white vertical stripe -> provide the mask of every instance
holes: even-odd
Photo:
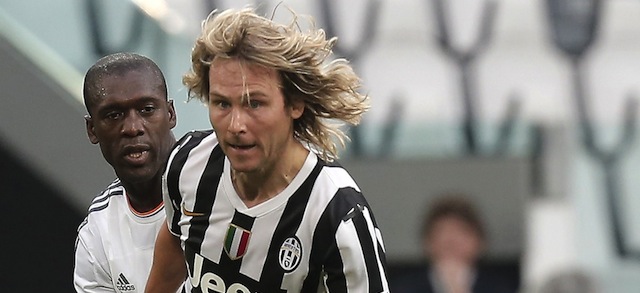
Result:
[[[230,259],[234,259],[237,254],[237,252],[240,240],[240,236],[242,235],[241,230],[242,228],[235,226],[235,232],[232,237],[231,244],[228,251]],[[230,225],[231,228],[234,225]],[[226,241],[222,241],[225,242],[227,242]],[[225,239],[226,240],[226,236]]]
[[[371,215],[371,211],[365,207],[363,214],[366,221],[369,234],[375,250],[376,257],[376,261],[382,282],[383,287],[383,291],[385,292],[389,291],[389,286],[381,260],[381,253],[384,253],[384,248],[381,235],[379,229],[373,226],[373,221]],[[383,252],[379,251],[378,243],[383,248]]]
[[[376,227],[375,233],[376,231],[376,236],[379,244],[381,245],[383,252],[387,253],[386,252],[386,249],[383,242],[382,237],[381,231],[377,228]]]
[[[273,212],[258,218],[254,221],[251,238],[259,239],[255,241],[250,241],[240,269],[240,272],[257,280],[259,280],[261,275],[262,269],[264,265],[273,235],[284,210],[284,207]]]
[[[234,210],[227,197],[224,193],[224,189],[221,182],[219,182],[216,196],[209,220],[209,225],[207,228],[202,245],[202,255],[214,262],[219,263],[221,254],[224,249],[224,240],[230,224],[233,218]]]
[[[342,221],[336,232],[336,240],[343,262],[344,272],[347,285],[347,292],[368,292],[368,278],[365,261],[363,257],[362,247],[358,244],[360,243],[355,226],[352,220]],[[359,245],[354,245],[355,243]]]

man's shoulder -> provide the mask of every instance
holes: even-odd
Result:
[[[314,183],[315,196],[324,197],[327,204],[325,209],[334,211],[330,213],[338,217],[335,219],[343,220],[345,217],[350,218],[354,216],[354,212],[358,213],[366,209],[370,209],[369,205],[359,186],[349,172],[338,163],[334,162],[328,163],[320,160],[317,167],[321,168]]]
[[[94,230],[98,229],[102,222],[108,221],[109,215],[112,211],[119,210],[118,205],[126,204],[125,193],[124,188],[119,179],[115,179],[114,181],[94,197],[88,209],[86,217],[78,228],[78,233],[84,228],[90,228]]]
[[[188,144],[195,145],[193,144],[198,144],[203,140],[208,137],[210,139],[215,139],[215,133],[212,128],[208,130],[193,130],[188,132],[181,137],[176,143],[176,148],[181,148]]]
[[[182,162],[189,160],[193,157],[201,158],[210,156],[193,156],[190,154],[200,153],[205,154],[203,153],[209,154],[212,156],[223,157],[224,155],[218,143],[218,140],[213,130],[202,130],[200,131],[191,131],[187,133],[181,138],[177,142],[173,149],[169,159],[169,165],[173,165],[175,161]]]
[[[88,214],[104,210],[116,199],[124,198],[125,192],[123,185],[119,179],[116,179],[104,189],[97,195],[93,199],[88,211]]]
[[[213,129],[209,129],[207,130],[193,130],[186,133],[180,140],[181,140],[188,136],[197,138],[204,137],[208,136],[214,133]]]
[[[347,189],[352,189],[359,193],[360,189],[354,179],[346,169],[336,162],[327,163],[323,161],[319,161],[319,166],[321,170],[316,181],[321,183],[323,188],[334,189],[338,189],[339,193],[343,193],[342,190]]]

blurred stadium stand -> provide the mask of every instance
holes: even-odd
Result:
[[[595,274],[607,293],[633,293],[640,287],[640,263],[637,258],[618,255],[612,240],[611,219],[607,206],[600,165],[582,148],[579,127],[574,120],[569,66],[553,49],[546,31],[543,1],[498,0],[494,35],[483,56],[478,56],[476,93],[482,114],[473,126],[480,151],[474,155],[464,154],[458,125],[462,118],[456,68],[438,47],[432,16],[423,0],[382,0],[381,16],[375,31],[380,34],[355,64],[371,90],[373,107],[360,130],[363,153],[355,157],[347,151],[343,164],[351,170],[373,207],[383,234],[393,275],[420,264],[417,232],[422,210],[429,197],[448,189],[464,191],[477,197],[488,222],[490,241],[487,260],[499,270],[505,270],[534,288],[559,270],[576,267]],[[5,205],[1,208],[6,228],[2,265],[13,269],[1,275],[6,284],[19,284],[2,292],[38,292],[45,283],[48,292],[70,292],[75,232],[91,200],[114,176],[97,148],[86,139],[81,98],[82,73],[107,50],[131,50],[155,59],[163,70],[178,113],[177,137],[188,130],[209,127],[205,108],[195,102],[185,103],[186,93],[179,80],[189,65],[189,50],[200,20],[214,4],[238,7],[255,1],[187,1],[73,0],[39,1],[35,7],[30,1],[0,0],[0,167]],[[604,11],[601,41],[596,43],[588,65],[593,68],[584,75],[591,90],[595,129],[605,148],[619,134],[621,93],[640,86],[640,25],[637,21],[640,1],[611,0]],[[640,250],[640,214],[634,211],[640,203],[640,149],[636,140],[620,164],[620,208],[614,212],[622,218],[624,242],[632,252]],[[345,47],[355,47],[367,0],[334,1],[336,31]],[[512,91],[518,91],[520,113],[513,125],[509,151],[497,156],[492,150],[501,119]],[[452,31],[473,28],[474,13],[483,1],[450,0],[453,18],[459,20]],[[323,27],[318,0],[283,1],[299,13],[314,15]],[[138,6],[144,4],[165,5],[170,13],[160,17]],[[41,270],[47,273],[35,283],[33,273]],[[278,1],[258,1],[271,7]],[[93,18],[90,7],[101,9]],[[288,20],[286,12],[277,16]],[[462,43],[474,36],[467,34]]]

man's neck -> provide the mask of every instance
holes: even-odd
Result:
[[[247,207],[252,207],[264,202],[276,196],[288,186],[303,166],[309,151],[301,145],[288,152],[286,158],[279,159],[279,162],[284,162],[284,164],[273,169],[262,172],[253,172],[251,173],[231,171],[231,178],[235,189],[238,194]]]
[[[127,183],[123,182],[129,202],[131,206],[136,212],[143,213],[150,211],[158,207],[162,201],[162,196],[160,182],[159,184],[155,178],[152,182],[138,183],[140,182],[132,183]]]

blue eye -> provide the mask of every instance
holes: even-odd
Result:
[[[225,101],[214,101],[213,104],[217,107],[223,109],[229,108],[230,107],[230,103],[229,103]]]
[[[254,100],[250,100],[248,103],[249,107],[253,109],[256,109],[260,107],[261,105],[262,104],[258,101]]]

